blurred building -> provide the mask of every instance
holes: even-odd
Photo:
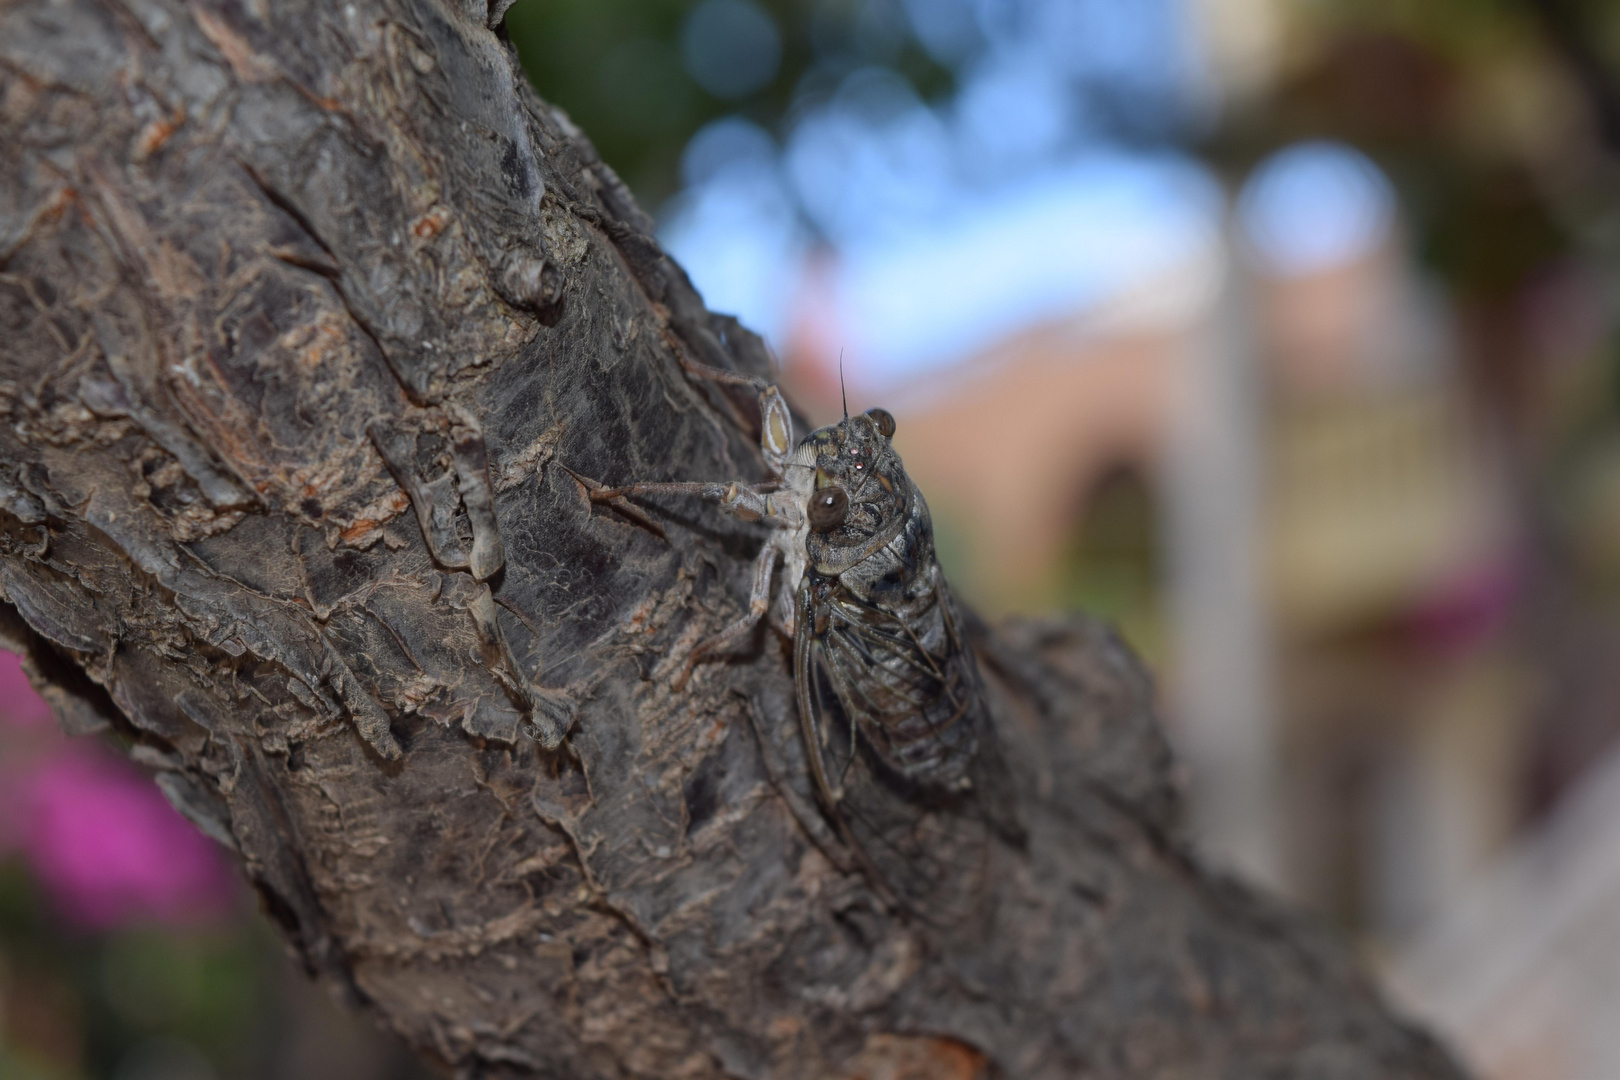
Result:
[[[1422,966],[1404,950],[1475,897],[1478,880],[1520,840],[1533,800],[1527,776],[1539,700],[1532,660],[1513,631],[1528,573],[1506,456],[1458,361],[1454,317],[1414,268],[1389,185],[1367,159],[1340,145],[1308,142],[1261,164],[1234,202],[1230,221],[1122,292],[1028,326],[924,375],[878,382],[846,360],[851,409],[882,403],[898,417],[897,445],[930,501],[948,573],[969,597],[993,613],[1079,605],[1112,617],[1164,673],[1167,718],[1188,767],[1191,823],[1213,858],[1356,929],[1375,958]],[[1574,1013],[1500,1051],[1484,1035],[1528,987],[1504,975],[1496,998],[1464,1007],[1448,997],[1470,974],[1411,976],[1407,993],[1493,1077],[1609,1075],[1550,1064],[1547,1045],[1573,1055]],[[812,286],[783,368],[821,420],[836,418],[838,305]],[[1493,955],[1477,917],[1446,938],[1455,958]],[[1565,1007],[1594,975],[1569,973],[1557,1001]],[[1534,916],[1524,899],[1491,930]],[[1508,1052],[1529,1054],[1537,1068],[1507,1067]],[[1518,960],[1525,972],[1556,960]]]

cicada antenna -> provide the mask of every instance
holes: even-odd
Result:
[[[847,425],[848,418],[847,397],[847,390],[845,384],[843,364],[844,349],[841,347],[839,359],[840,380],[840,384],[843,414],[843,422]]]

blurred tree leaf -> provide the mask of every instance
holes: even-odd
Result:
[[[780,33],[780,59],[774,75],[759,88],[731,101],[705,91],[682,64],[682,33],[699,0],[527,0],[508,11],[505,28],[540,96],[563,107],[647,206],[657,207],[678,190],[680,154],[688,139],[706,122],[734,112],[780,135],[796,107],[835,86],[844,74],[866,64],[884,64],[908,79],[925,98],[938,95],[952,83],[950,73],[928,57],[910,36],[898,0],[756,0],[755,5],[773,19]]]

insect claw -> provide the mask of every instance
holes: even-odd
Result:
[[[662,527],[625,500],[624,496],[634,491],[636,484],[614,488],[606,488],[599,482],[578,472],[559,462],[562,468],[578,483],[590,502],[594,504],[606,504],[634,523],[663,539],[667,540],[667,534]]]
[[[594,501],[600,496],[606,498],[606,493],[613,490],[605,487],[599,482],[575,470],[560,461],[556,463],[579,484]]]

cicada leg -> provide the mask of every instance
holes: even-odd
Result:
[[[755,560],[747,612],[691,651],[673,685],[677,691],[685,686],[698,662],[751,630],[771,608],[771,579],[777,558],[786,555],[789,567],[803,567],[802,553],[796,556],[782,538],[803,526],[802,501],[794,494],[779,495],[788,484],[785,475],[794,446],[791,412],[777,388],[758,379],[690,362],[684,356],[681,363],[690,373],[726,383],[757,387],[761,412],[761,452],[770,476],[764,483],[680,481],[633,483],[610,488],[580,478],[592,502],[618,503],[622,510],[625,496],[656,494],[696,494],[716,499],[724,511],[743,520],[763,521],[777,531],[767,538]]]
[[[759,377],[728,370],[700,362],[691,358],[682,350],[677,350],[677,359],[683,369],[689,374],[723,384],[730,385],[748,386],[762,390],[772,385]]]
[[[772,577],[775,563],[780,553],[774,538],[764,544],[754,563],[748,610],[714,636],[698,644],[689,654],[673,686],[678,691],[684,688],[698,662],[705,656],[721,648],[751,630],[765,614],[770,606]]]

